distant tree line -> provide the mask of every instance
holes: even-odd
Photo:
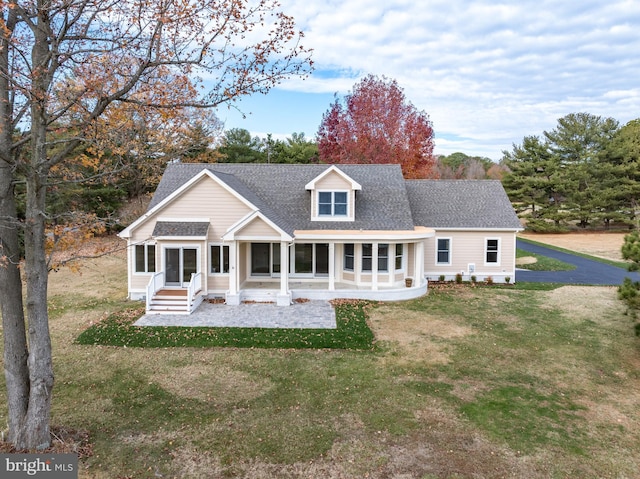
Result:
[[[444,179],[490,179],[501,180],[507,171],[505,167],[486,157],[474,156],[470,156],[461,152],[456,152],[449,155],[440,155],[436,157],[436,164],[437,178]]]
[[[62,215],[89,213],[105,220],[107,228],[117,229],[121,226],[115,214],[125,202],[153,193],[168,162],[177,159],[183,162],[218,163],[301,163],[327,163],[320,158],[317,142],[306,137],[304,133],[295,133],[284,139],[274,139],[271,134],[264,138],[253,136],[247,129],[235,128],[224,130],[215,115],[203,116],[188,112],[171,120],[168,125],[159,118],[151,117],[143,112],[127,112],[127,124],[117,129],[104,129],[94,143],[73,151],[74,160],[53,172],[49,187],[48,215],[52,218]],[[487,158],[471,156],[459,152],[447,155],[434,156],[433,177],[447,179],[501,179],[505,169]],[[24,210],[25,204],[19,204],[19,209]]]
[[[526,136],[520,145],[514,145],[512,151],[505,151],[501,164],[509,170],[503,179],[503,184],[510,198],[520,215],[526,220],[528,228],[535,231],[563,231],[575,226],[586,228],[592,226],[608,228],[612,225],[627,227],[637,226],[640,195],[640,120],[634,120],[621,127],[616,119],[597,116],[587,113],[572,113],[558,120],[558,125],[552,131],[544,131],[541,136]]]

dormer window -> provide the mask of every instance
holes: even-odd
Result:
[[[344,191],[318,191],[318,210],[319,216],[325,217],[329,216],[334,217],[346,217],[348,213],[348,192]]]
[[[306,189],[311,192],[310,196],[311,204],[311,221],[332,221],[342,222],[355,221],[355,212],[356,192],[362,189],[361,185],[343,172],[334,165],[332,165],[325,170],[306,185]]]

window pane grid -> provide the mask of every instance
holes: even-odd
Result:
[[[437,239],[437,263],[442,264],[448,264],[450,261],[450,239]]]
[[[218,274],[225,274],[229,272],[229,246],[219,245],[213,245],[210,247],[211,273]]]
[[[499,251],[499,241],[496,239],[488,239],[486,245],[486,263],[498,263]]]
[[[403,244],[396,244],[395,251],[396,249],[395,256],[396,254],[395,264],[395,268],[396,270],[400,270],[402,269],[403,249]]]
[[[378,271],[388,272],[388,260],[389,248],[388,244],[378,244]]]
[[[372,244],[362,244],[362,272],[370,272],[372,269]]]
[[[151,244],[146,245],[135,245],[135,272],[142,273],[155,272],[155,245]]]
[[[347,216],[348,212],[348,194],[345,192],[318,192],[318,215],[323,216]]]
[[[348,271],[354,271],[354,244],[344,244],[344,269]]]

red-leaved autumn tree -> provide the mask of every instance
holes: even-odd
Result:
[[[427,113],[417,110],[414,105],[406,100],[404,93],[395,80],[369,75],[358,83],[350,94],[346,95],[343,102],[337,99],[323,117],[317,136],[320,162],[329,163],[384,164],[394,163],[400,164],[405,178],[433,178],[437,176],[433,154],[433,129]]]

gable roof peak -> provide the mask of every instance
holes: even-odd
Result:
[[[329,167],[319,175],[305,185],[305,190],[311,190],[315,189],[315,184],[328,175],[334,172],[338,174],[351,184],[351,188],[354,190],[361,190],[362,186],[356,181],[337,167],[336,165],[332,165]]]

